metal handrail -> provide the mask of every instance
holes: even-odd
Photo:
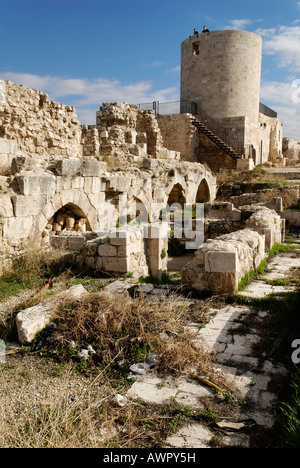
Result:
[[[244,151],[244,148],[241,142],[234,136],[230,133],[215,119],[210,116],[199,104],[195,103],[196,107],[196,114],[195,114],[199,121],[203,124],[213,133],[221,140],[225,143],[237,153],[242,155]]]

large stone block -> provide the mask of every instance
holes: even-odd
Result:
[[[2,223],[3,231],[3,238],[11,243],[15,243],[28,238],[33,228],[33,217],[22,217],[16,218],[12,217],[3,220],[3,225]]]
[[[226,272],[233,272],[237,271],[238,267],[238,257],[236,252],[211,251],[205,254],[205,271],[210,273],[219,272],[225,273]]]
[[[14,208],[14,214],[16,217],[23,216],[33,216],[38,215],[46,204],[47,200],[47,196],[45,195],[40,196],[36,195],[37,196],[30,196],[18,195],[12,197],[12,200]]]
[[[107,258],[103,258],[103,260],[102,267],[104,271],[116,273],[127,273],[129,270],[129,262],[127,258],[109,257],[105,257]]]
[[[78,159],[69,159],[65,158],[67,159],[61,159],[57,161],[55,170],[57,175],[64,176],[75,176],[80,174],[81,172],[82,161]]]
[[[83,161],[81,169],[81,175],[84,176],[97,177],[101,177],[106,170],[108,165],[104,162],[98,161]]]
[[[50,304],[38,304],[38,305],[24,310],[24,311],[18,313],[16,317],[16,324],[18,333],[18,337],[21,344],[28,343],[32,342],[38,332],[42,330],[49,323],[51,318],[51,314],[53,306]]]
[[[38,174],[31,173],[27,174],[22,174],[16,177],[17,182],[19,187],[19,189],[22,195],[46,195],[51,198],[54,194],[56,189],[56,181],[54,175],[46,174]]]
[[[98,247],[98,255],[101,257],[113,257],[117,256],[117,249],[115,246],[108,244],[103,244]]]

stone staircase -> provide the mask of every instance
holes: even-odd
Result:
[[[228,145],[223,139],[219,137],[211,130],[210,130],[208,126],[203,123],[197,118],[198,119],[195,118],[192,122],[192,123],[198,130],[200,132],[204,134],[220,148],[235,160],[242,158],[242,156],[241,151],[237,151],[239,150],[234,148],[228,143]],[[229,133],[228,136],[230,136]]]

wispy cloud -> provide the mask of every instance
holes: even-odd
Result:
[[[176,73],[180,72],[181,68],[181,65],[179,65],[175,67],[168,70],[167,69],[167,73]]]
[[[151,63],[140,63],[140,66],[148,68],[157,68],[162,66],[167,63],[166,62],[160,61],[155,61]]]
[[[252,24],[252,20],[248,19],[235,19],[231,21],[230,21],[229,25],[227,25],[222,29],[230,30],[232,29],[243,30],[248,26]]]
[[[296,72],[300,71],[300,26],[279,26],[278,28],[264,29],[257,29],[257,33],[263,37],[263,50],[265,54],[275,57],[278,67],[289,67],[291,71]]]
[[[75,79],[75,78],[51,76],[43,76],[10,72],[2,72],[0,75],[0,79],[9,80],[42,91],[48,94],[51,99],[75,106],[80,121],[84,124],[93,124],[96,118],[95,114],[103,102],[114,102],[119,101],[134,104],[156,101],[158,100],[162,102],[179,99],[179,91],[176,87],[172,87],[161,89],[153,89],[152,81],[144,81],[128,84],[123,84],[117,80],[111,80],[104,78],[89,79],[83,78]]]
[[[261,98],[262,102],[265,102],[274,107],[278,113],[278,117],[283,124],[283,132],[284,136],[292,138],[300,142],[300,132],[299,128],[300,116],[300,100],[294,97],[300,97],[300,82],[293,80],[294,81],[283,82],[273,81],[267,82],[263,82],[261,88]]]

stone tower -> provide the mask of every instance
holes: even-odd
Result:
[[[224,118],[240,116],[248,117],[249,121],[258,122],[259,110],[262,51],[262,40],[260,36],[246,31],[230,30],[222,30],[204,33],[189,37],[181,44],[181,100],[195,102],[199,105],[210,115],[215,118]]]

